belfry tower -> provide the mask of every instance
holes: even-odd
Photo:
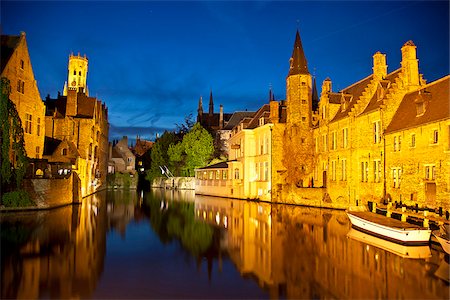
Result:
[[[283,164],[287,171],[285,183],[296,185],[297,187],[308,186],[309,175],[313,169],[313,136],[311,128],[312,126],[312,102],[313,86],[312,77],[308,70],[307,64],[300,37],[299,32],[297,29],[292,55],[289,61],[290,65],[289,71],[286,80],[286,101],[287,115],[286,126],[284,134],[284,153]]]
[[[88,64],[88,60],[86,55],[82,56],[78,53],[76,57],[73,53],[69,55],[68,72],[68,81],[65,82],[63,91],[63,95],[67,96],[69,90],[74,90],[78,92],[83,92],[88,96],[87,80]]]

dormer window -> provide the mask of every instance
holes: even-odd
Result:
[[[67,148],[63,148],[62,151],[62,155],[65,156],[67,155]]]
[[[424,102],[416,102],[416,116],[420,116],[424,114],[425,111]]]
[[[259,126],[263,126],[265,124],[264,119],[262,116],[259,120]]]

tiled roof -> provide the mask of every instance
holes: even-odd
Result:
[[[331,122],[337,121],[348,116],[348,114],[351,110],[368,85],[372,79],[374,75],[371,75],[354,84],[340,91],[340,93],[352,95],[351,99],[348,104],[347,108],[344,110],[338,110],[338,111],[334,117]],[[339,102],[337,102],[337,96],[333,96],[333,103],[340,103],[340,98],[339,98]],[[333,95],[337,95],[335,94],[331,94],[330,96]]]
[[[294,47],[291,58],[291,64],[288,76],[292,75],[303,74],[309,74],[309,71],[308,71],[306,58],[304,53],[300,37],[298,30],[297,29],[294,45]]]
[[[268,118],[270,114],[270,105],[268,104],[264,104],[254,115],[247,127],[249,129],[253,129],[259,126],[259,120],[261,117]]]
[[[401,71],[401,69],[397,69],[397,70],[387,75],[385,79],[380,82],[381,87],[377,87],[379,88],[383,88],[386,93],[388,89],[389,88],[390,84],[394,83],[396,79],[399,75]],[[377,93],[375,93],[363,112],[363,114],[366,113],[373,111],[379,108],[383,101],[379,101]]]
[[[78,93],[77,96],[77,117],[85,117],[92,118],[94,115],[95,104],[97,100],[96,98],[86,96],[84,93]]]
[[[134,151],[137,156],[141,156],[145,154],[149,149],[151,149],[154,143],[155,142],[138,139],[136,140],[136,144],[134,148]]]
[[[234,126],[235,126],[243,119],[247,117],[252,117],[255,113],[256,112],[244,111],[239,111],[234,113],[233,113],[230,118],[226,123],[224,127],[225,130],[232,130]]]
[[[227,169],[228,167],[228,162],[224,161],[226,162],[220,162],[213,165],[207,166],[202,168],[198,168],[198,170],[215,169]]]
[[[4,69],[9,61],[15,49],[18,45],[20,41],[20,36],[5,35],[1,35],[1,62],[0,60],[1,68],[1,73],[3,73]]]
[[[420,90],[406,94],[403,99],[391,122],[386,129],[386,133],[396,132],[397,131],[415,127],[440,120],[450,118],[449,89],[450,74],[442,79],[432,82]],[[422,115],[417,116],[416,100],[420,100],[425,99],[425,111]]]
[[[62,141],[58,139],[50,138],[52,137],[45,136],[44,145],[43,155],[47,156],[51,156],[57,148]]]

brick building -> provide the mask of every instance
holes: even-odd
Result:
[[[379,202],[386,198],[412,205],[450,208],[450,139],[449,76],[427,83],[420,72],[414,42],[408,41],[401,48],[402,59],[398,69],[388,73],[385,54],[377,52],[373,55],[373,73],[338,91],[333,91],[331,78],[323,81],[319,102],[314,78],[309,72],[299,33],[297,31],[286,82],[286,100],[276,101],[272,99],[260,109],[267,112],[256,126],[250,126],[251,122],[245,119],[235,126],[229,142],[228,183],[228,197],[268,199],[241,186],[251,186],[261,171],[261,162],[267,162],[270,174],[267,185],[273,201],[319,206],[337,207],[344,208],[369,201]],[[261,145],[255,137],[266,123],[270,129],[269,141],[270,149],[268,157],[259,155]],[[234,196],[230,193],[238,188],[245,191]],[[232,168],[238,169],[239,178],[232,172]]]
[[[108,135],[109,129],[108,116],[108,112],[105,104],[95,97],[89,97],[86,83],[87,67],[88,62],[87,58],[79,55],[75,56],[71,54],[69,58],[68,77],[69,87],[66,82],[64,89],[64,95],[58,94],[57,98],[53,99],[48,96],[45,101],[46,106],[45,123],[45,135],[50,138],[73,143],[76,147],[81,158],[86,161],[85,166],[81,169],[74,166],[75,172],[84,174],[78,174],[81,180],[82,192],[83,196],[93,191],[100,185],[106,181],[106,175],[108,159]]]
[[[41,98],[34,75],[32,67],[26,39],[26,34],[22,31],[19,36],[7,35],[1,35],[1,77],[6,77],[10,82],[11,90],[10,99],[15,105],[22,123],[24,133],[25,149],[26,153],[29,158],[42,158],[44,148],[45,112],[45,105]]]

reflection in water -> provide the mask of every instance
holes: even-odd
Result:
[[[56,298],[121,297],[119,291],[126,290],[126,298],[193,298],[259,298],[263,297],[296,299],[301,298],[408,298],[447,299],[449,294],[448,256],[434,247],[411,248],[388,244],[351,229],[345,212],[202,196],[196,196],[190,191],[174,191],[158,189],[146,194],[118,190],[102,192],[84,200],[82,204],[48,211],[1,214],[1,298]],[[145,264],[134,286],[119,277],[120,272],[129,273],[127,267]],[[113,265],[118,248],[127,258],[127,263]],[[204,267],[207,271],[207,284],[201,283],[202,277],[195,274]],[[154,272],[156,262],[164,266],[165,272]],[[136,241],[142,245],[144,261],[136,248]],[[112,238],[116,233],[127,246],[120,244]],[[152,234],[147,230],[130,231],[130,228],[150,228]],[[127,254],[130,248],[139,254]],[[99,286],[108,287],[108,295]],[[170,251],[175,244],[178,250]]]
[[[106,212],[99,204],[103,201],[100,193],[79,205],[67,206],[62,208],[46,211],[1,214],[1,298],[31,298],[47,297],[58,298],[89,297],[95,289],[97,281],[103,269],[103,258],[105,254],[105,240]]]

